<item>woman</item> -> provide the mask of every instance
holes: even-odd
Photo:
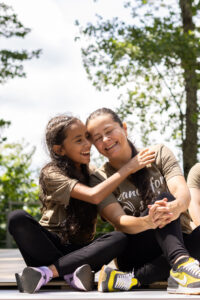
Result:
[[[187,209],[190,201],[190,194],[179,166],[172,152],[163,145],[157,145],[152,147],[156,155],[155,162],[132,175],[122,182],[114,192],[103,200],[98,206],[101,216],[112,224],[116,229],[129,234],[129,244],[123,254],[118,258],[117,262],[120,269],[129,273],[118,272],[104,266],[101,271],[98,289],[102,291],[129,290],[139,284],[147,284],[168,279],[168,292],[175,293],[200,294],[200,271],[199,264],[195,259],[200,260],[199,229],[191,233],[188,216],[184,213]],[[127,127],[111,109],[103,108],[92,113],[87,120],[87,128],[93,143],[99,152],[108,158],[108,162],[104,166],[94,173],[91,179],[93,185],[105,180],[120,168],[138,152],[133,144],[127,139]],[[179,218],[182,213],[181,225],[185,233],[182,234]]]

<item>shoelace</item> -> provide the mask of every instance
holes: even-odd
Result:
[[[183,269],[187,270],[187,271],[193,275],[198,276],[200,279],[200,270],[199,263],[196,259],[195,261],[190,263],[183,267]]]
[[[132,279],[134,277],[134,273],[130,273],[126,274],[117,274],[117,278],[116,282],[114,286],[114,288],[122,290],[129,290],[131,285]]]

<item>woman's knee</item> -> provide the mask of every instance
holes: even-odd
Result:
[[[162,200],[163,198],[167,198],[168,200],[168,202],[174,201],[175,199],[175,197],[169,192],[164,192],[160,194],[156,199],[157,200]]]
[[[8,229],[11,234],[20,227],[25,227],[25,223],[28,215],[29,214],[22,210],[16,210],[11,212],[10,211],[8,218]]]

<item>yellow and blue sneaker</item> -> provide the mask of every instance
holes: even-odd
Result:
[[[99,276],[98,287],[98,291],[103,292],[108,292],[127,291],[132,289],[133,288],[138,286],[138,280],[134,277],[134,273],[126,273],[116,270],[104,265],[101,270]]]
[[[186,257],[181,259],[176,263],[174,265],[170,272],[170,276],[168,279],[168,286],[167,290],[169,293],[182,294],[200,294],[200,269],[199,262],[191,257]]]

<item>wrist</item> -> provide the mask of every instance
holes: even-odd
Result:
[[[140,217],[142,220],[143,225],[144,229],[145,230],[154,229],[154,227],[149,215],[141,217]]]
[[[133,167],[133,165],[129,162],[125,164],[124,167],[123,167],[126,174],[128,176],[135,172],[135,169],[137,168]]]

